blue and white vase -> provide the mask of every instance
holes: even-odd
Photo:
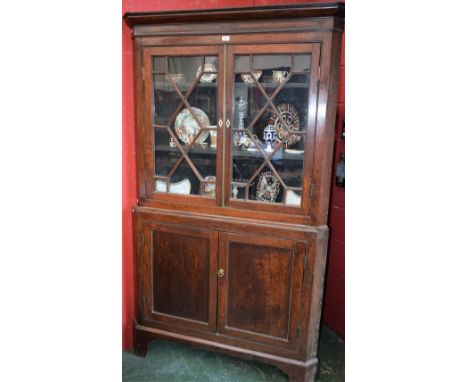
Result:
[[[265,151],[269,152],[273,151],[273,147],[272,145],[273,143],[276,139],[276,128],[272,125],[267,125],[264,130],[263,134],[263,138],[265,142],[266,146]]]

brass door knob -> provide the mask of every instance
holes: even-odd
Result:
[[[220,278],[224,276],[224,269],[220,268],[219,270],[218,268],[217,274],[219,278],[220,276]]]

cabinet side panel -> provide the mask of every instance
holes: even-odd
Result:
[[[153,283],[153,308],[155,312],[204,322],[208,322],[209,312],[209,268],[210,242],[208,238],[191,236],[173,233],[153,231],[153,257],[152,261]]]
[[[341,40],[342,33],[326,33],[325,35],[322,47],[319,94],[317,113],[317,118],[315,144],[315,155],[313,173],[314,184],[312,196],[312,209],[313,225],[321,226],[327,224],[331,174],[332,173],[333,149],[333,141],[336,115],[337,95],[338,86]]]
[[[308,334],[306,352],[308,358],[316,357],[317,351],[320,327],[322,308],[322,303],[326,264],[327,256],[328,230],[324,230],[319,234],[314,237],[310,244],[310,250],[314,253],[313,260],[313,266],[308,271],[308,277],[305,278],[305,283],[310,284],[305,286],[308,293],[305,294],[308,300],[305,304],[311,307],[307,309],[308,316]]]

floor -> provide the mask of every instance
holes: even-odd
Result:
[[[193,348],[187,345],[166,341],[151,342],[146,358],[139,357],[128,351],[123,351],[123,382],[170,382],[250,382],[288,382],[287,376],[274,366],[259,363],[254,361],[250,361]],[[326,326],[322,326],[321,331],[318,355],[319,359],[319,368],[316,382],[344,382],[344,341],[336,334]]]

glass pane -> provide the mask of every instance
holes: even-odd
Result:
[[[181,164],[177,168],[175,172],[170,179],[170,193],[190,194],[194,195],[198,195],[200,192],[200,183],[193,170],[187,162],[186,160],[183,160]]]
[[[156,125],[167,125],[177,108],[181,104],[181,99],[172,84],[168,82],[166,75],[162,74],[160,75],[154,75],[154,92],[153,99],[154,103],[153,108],[153,120]]]
[[[311,63],[310,59],[310,55],[295,55],[294,58],[294,71],[297,72],[301,72],[310,71],[310,67]]]
[[[233,118],[233,127],[241,129],[248,128],[264,106],[266,105],[267,99],[255,83],[245,82],[250,81],[251,76],[247,74],[243,75],[238,74],[235,76],[234,91]],[[243,81],[243,78],[247,80]]]
[[[235,72],[250,72],[249,61],[249,56],[236,56],[235,59]]]
[[[239,199],[269,203],[279,203],[300,207],[303,181],[304,152],[307,130],[310,77],[309,71],[310,55],[275,54],[277,55],[235,56],[236,72],[234,76],[233,115],[232,144],[231,150],[232,160],[231,199]],[[238,73],[247,69],[247,73]],[[251,61],[253,66],[249,67]]]
[[[290,55],[253,55],[253,61],[254,73],[259,76],[259,82],[270,98],[276,89],[284,82],[289,74],[290,74],[292,66],[292,59]]]
[[[265,75],[270,76],[274,70],[279,71],[283,70],[290,71],[291,69],[291,55],[253,55],[253,70],[260,70],[265,71]]]
[[[214,56],[183,56],[171,57],[154,58],[154,71],[160,70],[162,63],[168,62],[168,72],[154,74],[155,88],[153,113],[156,126],[154,130],[155,192],[164,192],[197,195],[210,198],[215,198],[216,182],[217,128],[217,114],[218,58]]]
[[[160,176],[167,176],[172,169],[181,157],[181,153],[175,146],[174,141],[171,137],[167,129],[158,129],[160,128],[154,130],[156,143],[154,152],[155,158],[155,175]]]
[[[169,70],[169,74],[173,75],[176,82],[178,82],[184,85],[188,85],[193,83],[196,77],[197,72],[201,65],[202,61],[202,57],[198,56],[196,57],[185,56],[181,57],[169,57],[168,60]]]
[[[162,56],[158,56],[153,58],[153,71],[155,72],[162,73],[166,73],[166,57]]]

